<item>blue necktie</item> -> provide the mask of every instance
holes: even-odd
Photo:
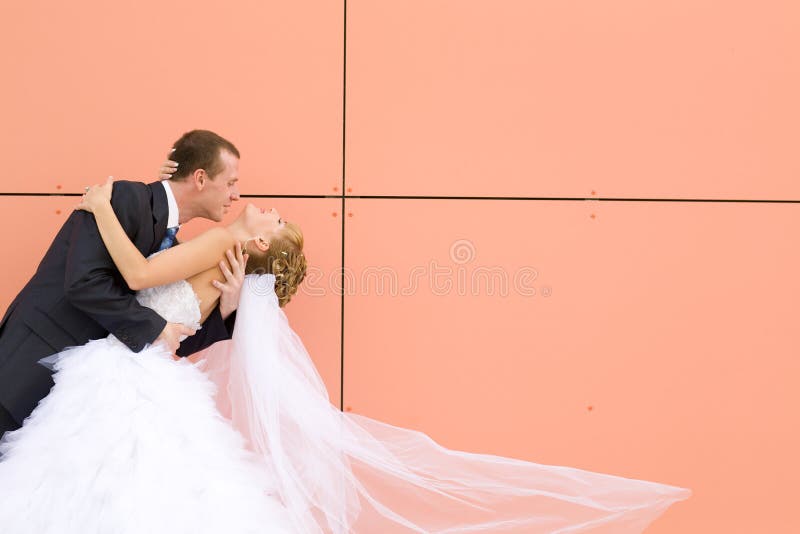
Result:
[[[169,248],[174,244],[176,235],[178,231],[179,227],[177,226],[175,227],[167,228],[165,236],[160,244],[159,251]]]

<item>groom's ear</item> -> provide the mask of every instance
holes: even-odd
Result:
[[[191,175],[191,179],[193,184],[198,191],[202,191],[206,184],[208,180],[208,176],[204,169],[196,169]]]

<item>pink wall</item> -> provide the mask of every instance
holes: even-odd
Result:
[[[35,268],[47,245],[84,186],[114,176],[150,181],[171,143],[188,128],[208,128],[232,139],[242,151],[242,191],[303,225],[314,274],[288,311],[337,403],[343,391],[343,408],[425,431],[446,446],[667,482],[694,489],[694,497],[671,508],[648,533],[797,532],[800,520],[791,510],[800,473],[796,383],[800,377],[796,332],[800,261],[792,231],[800,226],[797,144],[800,119],[800,9],[794,2],[637,2],[626,0],[562,2],[433,0],[349,1],[345,18],[343,2],[164,2],[110,3],[89,0],[80,3],[14,4],[0,21],[3,178],[0,183],[0,240],[10,252],[1,258],[0,308],[4,309]],[[497,287],[472,277],[489,272]],[[343,297],[338,289],[342,266],[347,280]],[[191,222],[187,236],[208,225]]]

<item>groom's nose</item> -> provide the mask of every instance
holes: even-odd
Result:
[[[235,184],[231,189],[230,195],[231,201],[235,201],[239,200],[240,196],[238,189],[238,188]]]

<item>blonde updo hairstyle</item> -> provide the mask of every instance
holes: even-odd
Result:
[[[272,238],[267,251],[263,252],[251,244],[246,244],[246,252],[250,255],[245,269],[245,274],[275,274],[275,292],[278,298],[280,308],[284,307],[296,293],[306,274],[307,264],[303,249],[304,240],[302,232],[298,225],[287,221],[280,235]]]

